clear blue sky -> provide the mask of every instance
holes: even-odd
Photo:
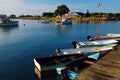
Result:
[[[87,9],[88,10],[91,12],[105,12],[110,13],[108,12],[116,13],[120,13],[120,9],[119,4],[120,4],[120,0],[0,0],[1,6],[0,4],[1,9],[0,10],[0,14],[4,13],[7,14],[15,14],[19,15],[24,14],[29,14],[38,15],[43,13],[44,12],[54,12],[58,5],[64,4],[68,6],[72,13],[73,12],[82,12],[86,13]],[[101,4],[99,8],[97,8],[97,5],[100,3]]]

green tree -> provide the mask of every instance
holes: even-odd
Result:
[[[60,7],[59,5],[55,11],[55,15],[57,16],[60,15],[60,16],[64,14],[69,12],[70,11],[68,7],[66,5],[62,4]]]
[[[54,13],[50,12],[44,12],[43,15],[43,17],[54,17]]]

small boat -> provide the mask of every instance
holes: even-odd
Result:
[[[63,18],[61,22],[62,25],[67,25],[72,24],[72,19],[68,18]]]
[[[74,47],[80,46],[81,47],[94,47],[101,46],[99,47],[105,46],[109,46],[113,47],[117,45],[118,41],[114,40],[110,39],[112,40],[103,40],[93,41],[85,42],[81,42],[73,41],[72,44]]]
[[[48,74],[52,72],[54,73],[56,68],[57,67],[61,67],[65,65],[66,64],[70,63],[72,61],[77,60],[75,59],[85,56],[82,54],[70,54],[68,55],[63,55],[55,56],[40,58],[34,58],[34,63],[37,68],[41,73],[41,77],[46,77],[47,74],[47,76],[54,75],[56,74]]]
[[[63,49],[59,50],[61,51],[61,54],[81,54],[83,52],[87,54],[94,52],[100,52],[109,51],[113,49],[113,47],[105,46],[101,46],[103,47],[97,46],[99,47],[88,47],[73,49],[75,48]]]
[[[97,36],[99,35],[93,36],[87,36],[87,39],[90,41],[96,40],[100,40],[111,39],[120,41],[120,34],[108,34],[104,36]]]
[[[0,16],[0,26],[18,26],[18,21],[14,21],[9,19],[6,15],[2,14]]]
[[[50,20],[40,20],[41,25],[42,23],[46,24],[44,23],[50,23]]]
[[[61,67],[56,68],[56,70],[59,75],[63,75],[64,78],[67,78],[72,79],[76,78],[79,73],[80,71],[81,73],[81,69],[83,71],[84,70],[94,63],[96,61],[99,59],[99,55],[101,54],[98,53],[93,53],[95,54],[88,55],[88,56],[81,59],[77,59],[77,60],[68,64],[63,67],[65,68]]]
[[[61,21],[55,21],[55,25],[61,25]]]

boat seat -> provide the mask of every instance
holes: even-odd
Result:
[[[56,62],[58,64],[62,63],[61,62],[55,59],[54,62]]]
[[[86,63],[91,65],[95,63],[94,62],[86,60],[87,61],[83,61]]]

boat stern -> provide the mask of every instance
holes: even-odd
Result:
[[[37,62],[35,58],[33,59],[34,61],[34,63],[38,70],[41,71],[41,67],[39,63]]]

